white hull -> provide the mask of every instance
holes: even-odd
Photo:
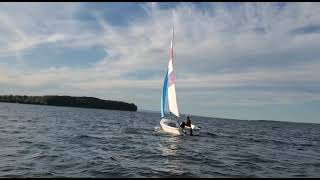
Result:
[[[163,118],[160,122],[160,125],[163,131],[174,135],[184,135],[184,133],[182,129],[179,124],[175,121],[171,121],[168,119]],[[192,124],[190,129],[190,127],[185,127],[186,135],[191,135],[191,129],[192,127],[192,134],[194,135],[198,135],[200,132],[200,128]]]

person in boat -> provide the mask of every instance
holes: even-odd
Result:
[[[185,125],[191,127],[191,121],[189,116],[187,116],[187,121]]]
[[[184,125],[190,127],[190,135],[194,135],[192,134],[191,121],[191,120],[189,116],[187,116],[187,123]]]
[[[185,127],[186,124],[183,120],[180,126],[181,127],[183,132],[186,134]]]

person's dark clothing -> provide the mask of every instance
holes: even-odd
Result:
[[[187,118],[187,123],[184,125],[190,127],[190,135],[193,135],[191,125],[191,121],[188,115]]]
[[[188,119],[186,124],[184,125],[187,126],[191,127],[191,121],[192,120]]]
[[[182,128],[184,128],[186,126],[185,122],[182,122],[180,126]]]

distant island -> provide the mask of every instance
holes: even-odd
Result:
[[[114,110],[133,111],[137,111],[137,107],[135,104],[118,101],[104,100],[93,97],[83,97],[61,96],[54,95],[38,96],[34,96],[8,95],[0,95],[0,102],[14,103],[29,104],[43,105],[60,106],[75,107],[88,108],[105,109]]]

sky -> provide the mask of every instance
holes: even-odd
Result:
[[[169,51],[173,25],[175,30],[174,58],[173,63],[178,107],[181,114],[252,120],[270,120],[299,122],[320,123],[320,4],[300,2],[281,3],[271,2],[227,2],[177,3],[133,2],[129,3],[103,2],[90,3],[80,2],[55,3],[51,2],[34,3],[13,2],[7,3],[1,2],[0,10],[0,94],[29,95],[57,95],[88,96],[134,103],[138,106],[138,110],[151,110],[160,112],[161,89],[169,58]]]

